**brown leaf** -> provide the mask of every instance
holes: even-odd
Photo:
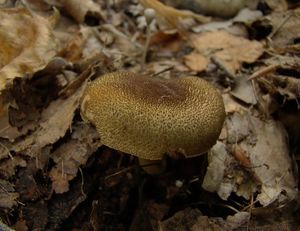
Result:
[[[7,83],[11,83],[15,77],[22,77],[27,73],[32,73],[44,67],[52,57],[56,54],[57,44],[51,32],[51,23],[46,19],[31,12],[26,9],[18,8],[10,8],[6,9],[0,8],[0,43],[2,44],[0,48],[0,91],[4,89]]]
[[[198,15],[190,11],[184,10],[178,10],[172,7],[165,5],[159,1],[157,0],[140,0],[140,3],[146,8],[151,8],[155,10],[157,18],[163,23],[161,24],[167,24],[169,27],[174,28],[182,29],[180,24],[181,24],[183,19],[186,19],[191,18],[196,20],[202,23],[206,23],[210,21],[210,19],[209,18],[204,16]]]
[[[207,59],[212,58],[216,59],[232,73],[234,73],[241,68],[242,63],[253,63],[262,55],[263,51],[263,45],[256,41],[250,41],[245,38],[235,36],[225,31],[214,31],[212,32],[207,32],[192,36],[191,41],[194,47],[200,54],[204,55]]]
[[[42,113],[42,114],[38,129],[32,134],[14,145],[13,148],[16,152],[27,149],[27,154],[32,156],[36,155],[35,150],[39,150],[47,145],[52,144],[65,135],[66,131],[69,129],[73,119],[74,113],[79,104],[85,85],[84,83],[73,95],[66,99],[60,98],[52,102]]]
[[[286,0],[265,0],[265,2],[268,6],[269,7],[274,11],[286,11],[288,8],[288,4]]]
[[[29,8],[34,10],[43,11],[49,10],[51,7],[47,2],[46,0],[24,0],[21,2]]]
[[[251,104],[255,105],[257,102],[256,96],[255,95],[255,91],[253,86],[251,82],[246,77],[241,75],[242,76],[237,76],[235,79],[235,85],[233,89],[230,93],[231,93],[231,95],[244,102],[247,104]]]
[[[7,158],[7,159],[2,161],[0,165],[0,173],[6,177],[8,178],[9,177],[14,175],[15,173],[15,168],[18,167],[26,167],[26,165],[27,165],[25,160],[18,156],[14,156],[13,158]]]
[[[204,71],[209,63],[208,59],[207,59],[202,55],[197,52],[193,52],[183,58],[186,65],[187,66],[188,66],[190,70],[199,72]]]
[[[278,49],[278,48],[282,49],[286,46],[294,43],[295,40],[299,39],[300,29],[299,22],[300,24],[300,15],[300,9],[299,7],[294,10],[280,12],[276,12],[270,15],[268,18],[271,22],[273,26],[273,30],[271,36],[270,34],[271,41],[273,46]]]
[[[16,138],[20,135],[20,133],[16,127],[12,127],[9,122],[8,107],[8,106],[4,101],[2,97],[0,97],[0,135],[2,138],[6,138],[10,140],[14,140]]]
[[[3,208],[12,208],[15,204],[16,206],[17,202],[16,200],[19,196],[19,194],[15,192],[14,188],[13,187],[9,182],[2,180],[0,180],[0,207]]]
[[[104,19],[105,15],[100,6],[100,5],[91,0],[86,0],[84,1],[80,0],[55,0],[58,4],[63,6],[68,13],[79,23],[83,23],[85,20],[87,16],[92,16],[99,20],[100,19]]]
[[[45,230],[45,227],[48,221],[48,210],[46,202],[45,203],[42,199],[41,201],[31,203],[27,203],[22,209],[22,213],[25,218],[26,222],[26,224],[29,228],[29,230]]]
[[[22,219],[19,220],[15,223],[14,228],[19,231],[28,231],[28,228],[26,224],[26,221]]]
[[[56,193],[63,193],[69,191],[69,180],[73,179],[74,177],[74,173],[70,174],[71,173],[66,174],[65,172],[65,168],[62,164],[61,169],[56,168],[51,170],[51,171],[49,174],[50,177],[52,181],[52,187]]]
[[[130,227],[130,231],[149,230],[162,230],[158,228],[158,221],[162,220],[163,218],[167,213],[169,209],[169,206],[165,204],[159,204],[152,201],[147,201],[149,202],[146,202],[136,210],[133,220]]]
[[[249,114],[248,109],[244,109],[240,105],[240,109],[236,110],[228,115],[225,123],[225,127],[227,131],[227,149],[225,144],[217,143],[212,149],[209,155],[209,166],[204,181],[203,187],[209,190],[216,191],[223,200],[227,199],[232,191],[238,195],[248,199],[252,196],[254,192],[258,193],[256,198],[264,207],[275,201],[279,201],[282,205],[294,199],[297,194],[296,178],[292,170],[292,161],[289,155],[286,132],[283,127],[279,122],[270,119],[268,120],[259,118],[253,115]],[[232,147],[232,153],[228,152],[228,147]],[[224,105],[227,109],[228,102]]]
[[[199,0],[191,0],[187,1],[179,0],[167,0],[167,2],[169,2],[177,7],[185,9],[189,9],[195,12],[201,13],[205,15],[208,15],[218,17],[231,17],[235,15],[237,13],[244,8],[246,8],[255,9],[259,1],[257,0],[248,1],[240,0],[231,1],[231,0],[226,1],[220,0],[207,1]]]
[[[159,223],[159,230],[164,231],[176,231],[187,230],[196,231],[198,230],[219,231],[223,230],[223,228],[211,221],[208,217],[204,216],[203,217],[201,213],[198,209],[194,209],[188,208],[178,212],[173,216]]]
[[[88,159],[93,153],[101,144],[98,139],[98,134],[95,129],[93,129],[86,124],[79,124],[73,128],[72,138],[70,141],[63,144],[52,154],[52,158],[56,164],[50,171],[50,175],[52,182],[52,187],[56,193],[63,193],[69,191],[69,181],[75,178],[78,173],[78,170],[81,165],[85,165]]]

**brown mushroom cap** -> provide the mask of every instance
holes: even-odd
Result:
[[[88,120],[94,124],[100,134],[102,143],[114,149],[137,156],[141,158],[152,160],[160,160],[164,154],[176,151],[182,152],[188,157],[196,156],[205,152],[215,143],[220,133],[225,117],[224,105],[221,96],[213,86],[204,80],[196,77],[188,77],[176,78],[169,80],[164,80],[143,76],[129,72],[114,72],[102,76],[90,83],[85,92],[81,106],[81,113],[84,119]]]

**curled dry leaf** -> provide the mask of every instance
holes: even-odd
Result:
[[[20,134],[20,133],[16,127],[12,127],[10,124],[9,120],[8,107],[6,103],[4,101],[2,97],[0,97],[0,129],[0,137],[10,139],[8,140],[13,140],[19,136]],[[0,152],[4,153],[1,150],[0,151]],[[4,152],[6,152],[5,149]]]
[[[50,175],[52,182],[52,187],[56,193],[63,193],[69,191],[69,181],[75,178],[81,165],[85,165],[88,159],[96,150],[101,144],[98,138],[98,134],[95,129],[93,129],[86,124],[77,124],[73,129],[72,138],[70,141],[63,144],[52,154],[52,158],[56,164],[50,171]]]
[[[218,217],[215,218],[202,215],[200,211],[196,209],[187,208],[176,213],[172,217],[165,220],[159,223],[159,231],[174,231],[189,230],[193,231],[200,230],[212,230],[216,231],[233,230],[240,227],[241,225],[245,224],[249,221],[250,215],[248,212],[239,212],[232,216],[228,216],[226,220]]]
[[[0,92],[4,89],[7,84],[12,82],[15,77],[22,77],[28,73],[33,73],[42,68],[43,68],[56,53],[57,45],[51,31],[51,22],[46,19],[31,12],[26,9],[18,8],[10,8],[6,9],[0,8],[0,41],[1,45],[0,50]]]
[[[188,229],[189,230],[193,230],[193,227],[197,222],[200,228],[203,225],[198,223],[197,219],[202,216],[202,213],[197,209],[195,209],[187,208],[183,210],[178,212],[171,217],[159,223],[159,230],[166,231],[174,230],[176,231]],[[220,229],[221,231],[220,227],[212,227],[208,226],[208,222],[204,222],[206,223],[206,228],[219,231]]]
[[[255,94],[254,88],[251,82],[245,77],[247,76],[238,76],[235,80],[235,85],[233,89],[230,93],[231,93],[231,95],[244,102],[248,104],[253,104],[254,106],[257,102],[257,100]]]
[[[48,10],[51,9],[51,5],[46,2],[48,1],[44,0],[22,0],[22,3],[27,7],[33,10],[42,11]]]
[[[161,76],[166,79],[169,79],[175,76],[175,74],[187,72],[188,70],[188,68],[179,61],[175,59],[171,59],[167,60],[160,61],[154,62],[152,62],[147,65],[147,70],[149,73],[150,74],[160,73],[160,77]],[[132,71],[138,71],[133,68],[132,67]]]
[[[155,14],[159,22],[172,28],[173,29],[175,28],[180,29],[182,21],[189,18],[205,24],[211,20],[207,17],[196,14],[190,11],[184,10],[178,10],[172,7],[165,5],[159,1],[157,0],[140,0],[140,3],[146,8],[150,8],[154,9],[156,14]]]
[[[225,31],[214,31],[212,32],[207,32],[192,36],[190,40],[195,49],[202,55],[207,59],[212,58],[226,68],[229,72],[233,74],[240,69],[242,63],[253,63],[262,55],[263,51],[263,45],[259,42],[255,41],[251,41],[245,38],[235,36]]]
[[[263,121],[241,108],[235,111],[229,111],[229,104],[235,104],[238,108],[238,104],[232,100],[227,100],[225,106],[229,115],[225,123],[228,139],[228,147],[232,147],[231,156],[223,143],[218,143],[213,148],[209,155],[210,161],[206,175],[204,180],[203,187],[210,191],[216,191],[222,199],[226,200],[233,191],[238,195],[248,199],[257,191],[257,199],[264,207],[277,200],[282,205],[296,197],[297,193],[297,181],[293,173],[293,168],[291,159],[288,152],[288,147],[286,133],[281,124],[272,120]],[[245,129],[240,131],[241,126]]]
[[[85,84],[84,84],[72,95],[68,99],[60,98],[52,102],[42,113],[40,122],[38,127],[35,132],[25,138],[13,146],[13,150],[17,152],[25,150],[28,155],[35,157],[36,153],[36,150],[39,150],[47,145],[55,143],[59,138],[63,137],[68,129],[69,129],[73,119],[74,113],[79,104],[83,91]]]
[[[54,57],[46,66],[46,67],[30,75],[26,75],[26,78],[15,78],[11,86],[7,86],[5,90],[3,90],[0,99],[1,110],[0,115],[0,137],[7,139],[13,143],[18,137],[27,134],[28,131],[34,131],[38,125],[37,121],[40,119],[40,115],[42,110],[47,107],[52,100],[57,98],[58,92],[60,89],[64,87],[62,80],[70,76],[64,71],[68,65],[66,61],[58,57]]]
[[[300,70],[300,59],[297,57],[290,57],[286,56],[278,56],[274,59],[269,59],[265,62],[270,65],[261,69],[260,69],[253,74],[250,78],[258,84],[256,90],[259,96],[263,99],[263,96],[267,93],[271,100],[272,101],[265,101],[265,106],[269,109],[270,113],[277,109],[283,103],[278,99],[278,95],[282,96],[284,100],[284,104],[289,101],[294,101],[297,105],[298,110],[300,106],[299,102],[300,94],[300,81],[298,77],[293,73],[298,73]]]
[[[184,60],[185,64],[190,70],[199,72],[204,71],[207,67],[208,63],[209,65],[209,60],[207,59],[202,55],[196,52],[192,52],[184,57]]]
[[[251,27],[252,24],[263,17],[263,15],[261,11],[255,10],[251,10],[247,8],[241,10],[235,17],[229,20],[223,21],[213,21],[206,24],[198,25],[192,28],[192,32],[198,33],[207,31],[224,30],[232,33],[233,34],[242,36],[246,37],[248,34],[246,27],[247,28]]]
[[[0,171],[1,175],[7,178],[14,175],[15,173],[15,168],[18,167],[26,167],[27,164],[25,160],[18,156],[16,156],[12,158],[8,158],[4,160],[3,159],[0,165]]]
[[[300,13],[300,9],[299,7],[294,10],[279,12],[275,12],[266,18],[271,20],[273,26],[273,30],[271,35],[270,36],[272,44],[275,48],[280,49],[284,49],[288,45],[297,44],[297,42],[296,42],[299,38],[300,30],[299,21]]]
[[[17,202],[16,200],[19,196],[19,194],[15,192],[13,185],[6,181],[2,180],[0,180],[0,207],[3,208],[12,208],[15,204],[16,206]]]
[[[300,85],[300,80],[297,78],[289,77],[276,74],[272,74],[267,77],[262,80],[264,81],[258,80],[259,84],[265,87],[270,93],[271,94],[275,95],[275,93],[278,93],[283,96],[288,100],[297,100],[300,96],[300,91],[299,93]],[[270,90],[270,86],[268,89],[268,85],[273,87]]]
[[[286,11],[288,8],[288,2],[285,0],[265,0],[265,2],[268,6],[269,7],[274,11]]]
[[[99,20],[100,19],[104,19],[105,15],[100,6],[100,5],[91,0],[84,0],[86,1],[78,0],[58,0],[54,1],[56,2],[60,5],[62,5],[69,14],[79,23],[83,23],[88,15],[95,18]]]
[[[182,8],[193,10],[195,12],[202,13],[206,15],[212,15],[218,17],[230,17],[234,16],[237,12],[246,7],[253,9],[255,8],[258,2],[258,0],[254,0],[250,1],[246,0],[211,0],[207,1],[199,0],[191,0],[187,1],[183,0],[170,0],[170,2]]]

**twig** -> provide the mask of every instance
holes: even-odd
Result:
[[[272,32],[268,37],[269,40],[271,40],[278,32],[290,18],[292,15],[293,14],[288,14],[282,21],[274,31],[272,31]]]
[[[269,73],[272,72],[277,69],[280,65],[278,64],[272,64],[274,65],[270,65],[266,67],[262,68],[255,72],[249,77],[248,76],[248,80],[252,80],[262,76],[264,76]]]
[[[84,191],[83,186],[84,188],[84,178],[82,169],[79,167],[79,171],[81,176],[81,191],[82,195],[86,198],[87,196]]]
[[[11,153],[9,149],[1,142],[0,141],[0,146],[1,146],[6,150],[9,157],[13,160],[14,158]]]
[[[106,180],[112,177],[126,172],[132,169],[133,167],[134,166],[129,166],[131,167],[128,167],[116,172],[105,177],[104,180]]]
[[[147,25],[146,34],[146,40],[143,52],[141,67],[141,70],[144,70],[145,68],[146,60],[149,47],[151,35],[151,30],[150,25]]]

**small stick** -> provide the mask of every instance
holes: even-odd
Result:
[[[272,64],[274,65],[270,65],[266,67],[260,69],[252,74],[248,79],[248,80],[252,80],[262,76],[264,76],[269,73],[274,71],[275,70],[281,65],[277,64]]]
[[[144,70],[146,62],[147,55],[149,47],[151,36],[151,27],[150,27],[153,20],[155,16],[155,10],[151,8],[146,8],[144,12],[144,17],[145,15],[147,25],[146,32],[146,40],[143,52],[141,67],[142,70]]]

